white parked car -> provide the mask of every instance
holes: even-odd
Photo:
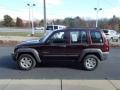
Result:
[[[35,27],[35,30],[44,30],[44,27]]]
[[[46,31],[47,30],[58,30],[66,28],[66,26],[62,25],[47,25]]]
[[[115,40],[118,40],[120,37],[120,35],[117,31],[108,29],[103,29],[104,32],[108,40],[113,40],[111,41]]]
[[[47,25],[46,29],[46,33],[48,33],[55,30],[58,30],[67,28],[67,26],[61,25]]]
[[[44,27],[35,27],[35,30],[39,32],[44,33]]]

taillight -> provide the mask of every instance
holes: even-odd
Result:
[[[103,46],[103,52],[108,52],[109,50],[109,41],[105,38]]]

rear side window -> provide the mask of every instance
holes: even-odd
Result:
[[[101,33],[98,31],[91,31],[91,35],[92,43],[103,43],[103,39]]]
[[[70,34],[71,39],[71,43],[87,43],[87,35],[85,31],[71,31]]]

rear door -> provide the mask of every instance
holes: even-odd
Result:
[[[84,30],[73,30],[69,32],[70,39],[70,43],[71,44],[67,45],[66,50],[67,48],[67,55],[72,57],[76,57],[80,56],[81,52],[82,54],[83,49],[87,48],[88,47],[88,43],[87,32]]]

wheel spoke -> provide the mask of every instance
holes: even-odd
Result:
[[[86,61],[86,67],[89,69],[91,69],[95,67],[96,65],[96,60],[93,58],[88,58]]]
[[[32,64],[32,62],[31,58],[27,57],[23,57],[20,62],[21,66],[24,68],[30,68]]]

